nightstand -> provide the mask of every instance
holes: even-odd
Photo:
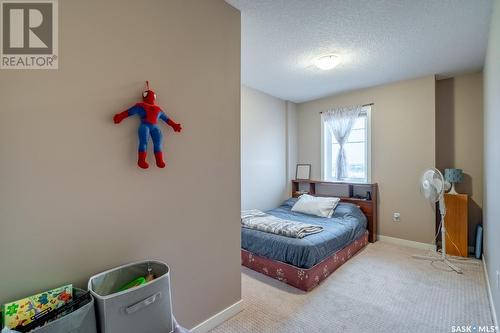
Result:
[[[468,256],[468,196],[465,194],[449,194],[445,193],[444,196],[446,207],[445,226],[446,224],[446,252],[450,255],[466,257]]]

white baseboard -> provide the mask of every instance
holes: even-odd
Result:
[[[424,243],[413,241],[398,238],[381,235],[378,235],[378,239],[382,242],[390,243],[394,244],[399,245],[415,248],[429,250],[436,250],[436,246],[433,244]]]
[[[492,295],[488,272],[487,270],[486,261],[483,253],[482,260],[484,271],[487,287],[488,296],[493,319],[494,323],[495,326],[499,328],[498,323],[495,306]]]
[[[242,304],[242,300],[237,302],[211,317],[203,322],[192,328],[190,332],[195,333],[206,333],[218,326],[243,310]]]

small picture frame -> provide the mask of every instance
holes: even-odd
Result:
[[[296,169],[296,175],[295,179],[298,180],[310,180],[311,166],[311,164],[297,164]]]

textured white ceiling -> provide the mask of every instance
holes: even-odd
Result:
[[[249,86],[286,100],[301,102],[340,92],[433,74],[446,76],[481,69],[484,61],[492,4],[492,0],[225,0],[242,12],[242,83]],[[335,53],[343,57],[343,63],[331,71],[321,71],[310,65],[313,59],[325,53]]]

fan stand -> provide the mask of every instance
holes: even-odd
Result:
[[[446,210],[443,197],[441,197],[439,201],[439,205],[441,217],[441,237],[442,253],[441,257],[425,256],[415,255],[411,256],[416,259],[432,261],[433,262],[442,262],[449,266],[450,268],[458,274],[463,274],[462,270],[455,265],[447,259],[446,252],[446,235],[445,220]]]

